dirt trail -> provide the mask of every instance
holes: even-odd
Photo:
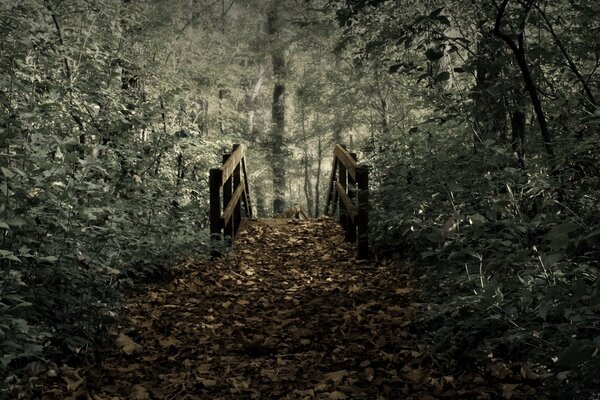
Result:
[[[248,222],[241,231],[234,250],[225,258],[198,266],[192,273],[161,286],[153,286],[127,304],[128,322],[116,335],[115,346],[106,353],[101,366],[73,372],[72,378],[64,377],[43,398],[122,399],[340,399],[354,398],[377,399],[492,398],[498,393],[475,380],[460,382],[457,378],[421,368],[425,347],[416,336],[406,331],[410,320],[418,310],[409,278],[394,265],[355,261],[353,248],[343,241],[341,229],[332,220],[309,221],[261,220]]]

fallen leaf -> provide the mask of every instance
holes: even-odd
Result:
[[[159,342],[161,346],[161,347],[166,348],[173,346],[174,347],[178,346],[181,343],[173,336],[169,336],[169,337],[161,339]]]
[[[335,391],[330,393],[329,392],[328,398],[332,400],[341,400],[346,399],[349,397],[344,393],[339,391]]]
[[[122,334],[120,334],[116,340],[116,344],[120,347],[125,354],[130,355],[132,354],[141,348],[141,346],[134,342],[131,338],[126,335]]]
[[[70,392],[74,392],[84,383],[84,379],[83,378],[79,376],[78,370],[67,370],[69,371],[65,371],[63,378],[67,384],[67,388]]]
[[[198,381],[205,387],[209,388],[217,385],[217,381],[212,379],[210,379],[198,378]]]
[[[508,400],[512,398],[514,390],[520,385],[516,384],[503,384],[502,387],[503,392],[502,395],[504,398]]]
[[[511,371],[505,363],[497,362],[492,364],[488,365],[488,370],[490,371],[491,375],[495,377],[500,379],[504,379],[509,376],[511,375]]]
[[[146,389],[145,389],[142,385],[138,384],[132,387],[129,397],[134,400],[149,400],[150,396]]]
[[[345,377],[349,374],[347,370],[340,370],[338,371],[337,371],[325,374],[325,378],[332,381],[336,385],[340,383],[343,379]]]

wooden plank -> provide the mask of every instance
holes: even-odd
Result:
[[[348,195],[345,191],[344,187],[338,182],[336,182],[336,189],[341,203],[344,207],[344,215],[347,215],[353,224],[355,220],[355,210],[352,201]],[[340,212],[342,209],[340,206]]]
[[[369,259],[369,254],[368,225],[369,223],[369,190],[368,186],[369,182],[369,167],[365,165],[361,165],[357,167],[358,208],[357,217],[358,221],[357,232],[357,258],[362,259]]]
[[[236,204],[239,202],[242,195],[244,191],[244,186],[240,184],[233,194],[229,202],[225,208],[220,218],[226,227],[231,221],[230,221],[235,209]]]
[[[355,172],[357,165],[356,161],[352,157],[349,152],[345,149],[343,145],[337,144],[334,149],[334,155],[340,162],[346,168],[353,179],[356,179],[356,172]]]
[[[221,166],[222,174],[223,174],[222,178],[222,182],[226,182],[232,175],[236,167],[245,156],[245,146],[241,144],[237,145],[236,143],[237,148],[231,154],[227,159],[223,161],[223,165]]]

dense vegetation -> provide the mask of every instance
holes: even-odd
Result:
[[[432,305],[415,328],[428,332],[432,363],[449,367],[464,360],[525,359],[556,375],[560,384],[597,385],[600,349],[598,262],[600,258],[600,112],[598,108],[600,52],[600,5],[594,0],[569,1],[363,0],[266,1],[29,0],[0,2],[0,257],[0,369],[14,380],[34,374],[40,360],[89,361],[118,315],[119,298],[147,279],[169,273],[180,259],[207,253],[207,172],[235,142],[248,144],[252,187],[259,216],[278,214],[294,203],[301,203],[315,217],[322,207],[332,143],[345,142],[372,166],[372,240],[378,257],[402,257],[410,261],[415,275],[421,277],[423,301]]]

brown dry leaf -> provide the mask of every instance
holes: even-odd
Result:
[[[497,362],[492,364],[488,365],[488,370],[490,371],[491,375],[495,377],[500,379],[504,379],[511,375],[511,372],[508,366],[504,363],[500,362]]]
[[[336,385],[340,383],[343,379],[345,377],[349,374],[347,370],[340,370],[338,371],[337,371],[325,374],[325,379],[331,380]]]
[[[328,398],[332,400],[341,400],[346,399],[349,397],[344,393],[339,391],[335,391],[330,393],[329,392]]]
[[[422,370],[418,369],[410,369],[410,368],[406,366],[402,369],[406,377],[415,383],[418,383],[422,381],[424,375]]]
[[[536,381],[546,380],[553,376],[552,372],[544,371],[539,372],[535,371],[536,366],[531,363],[525,363],[521,368],[521,376],[525,379]],[[538,367],[538,369],[543,370],[543,367]]]
[[[133,400],[149,400],[150,396],[147,390],[142,385],[138,384],[132,387],[130,394],[130,398]]]
[[[141,346],[134,342],[131,338],[126,335],[122,334],[120,334],[115,341],[116,343],[122,350],[125,354],[130,355],[137,351],[141,348]]]
[[[502,396],[506,399],[508,400],[512,398],[514,390],[520,385],[518,384],[503,384],[502,387],[503,393],[502,391]]]
[[[213,387],[217,385],[217,381],[216,380],[210,379],[198,378],[198,380],[204,387],[208,388]]]
[[[260,370],[261,377],[262,376],[267,377],[271,380],[274,381],[276,380],[277,373],[275,370],[266,368],[264,368]]]
[[[159,342],[161,346],[161,347],[166,348],[173,346],[174,347],[178,346],[180,343],[178,339],[173,336],[169,336],[169,337],[161,339]]]
[[[67,388],[70,392],[74,392],[84,383],[84,379],[83,378],[79,376],[79,371],[77,370],[67,370],[69,371],[65,371],[63,378],[67,384]]]
[[[118,372],[125,373],[134,371],[140,368],[142,365],[138,363],[133,363],[135,364],[132,364],[127,367],[117,367],[116,369]]]

